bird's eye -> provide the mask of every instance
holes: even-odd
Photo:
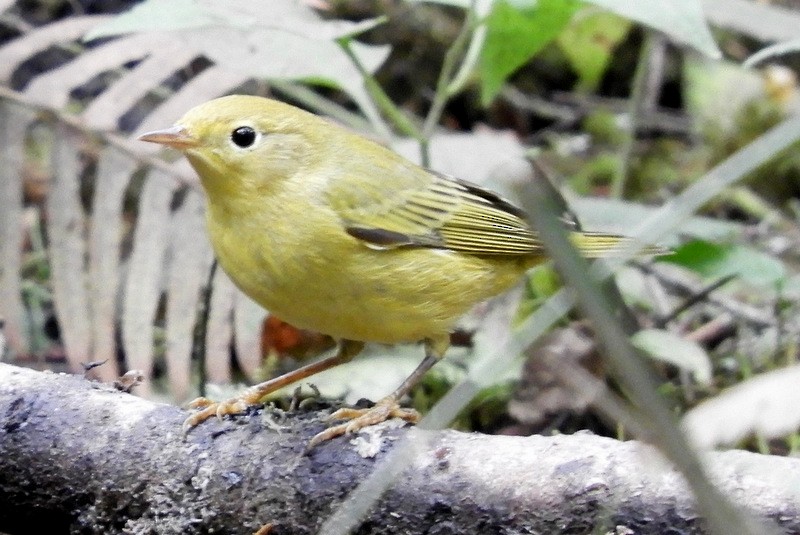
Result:
[[[235,129],[231,134],[231,139],[234,144],[241,148],[247,148],[253,145],[257,137],[256,131],[252,128],[248,126],[243,126]]]

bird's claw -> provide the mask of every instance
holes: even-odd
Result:
[[[246,412],[249,406],[246,402],[239,398],[232,398],[218,403],[203,397],[199,397],[188,404],[189,409],[200,409],[192,414],[183,422],[183,429],[184,433],[188,433],[191,429],[203,422],[215,416],[220,420],[226,415],[231,415],[240,414]]]
[[[399,418],[411,423],[416,423],[420,418],[420,414],[414,409],[402,408],[392,395],[377,402],[373,407],[365,409],[341,408],[328,416],[327,420],[350,420],[331,427],[314,436],[308,446],[308,450],[321,443],[341,435],[355,433],[364,428],[378,424],[392,418]],[[201,423],[215,416],[220,419],[227,415],[243,414],[252,404],[241,398],[233,398],[219,402],[200,397],[189,403],[189,408],[197,410],[184,421],[183,427],[184,435]]]
[[[392,396],[379,401],[372,408],[364,409],[342,408],[328,416],[327,420],[350,420],[344,423],[330,427],[314,436],[309,443],[308,448],[310,449],[321,443],[341,435],[351,434],[370,426],[378,424],[392,418],[399,418],[411,423],[416,423],[420,418],[420,414],[414,409],[402,408]]]
[[[204,397],[198,397],[188,403],[187,407],[190,409],[203,409],[215,403],[214,401],[208,398]]]

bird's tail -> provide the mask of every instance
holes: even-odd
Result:
[[[573,244],[585,258],[598,258],[618,256],[623,251],[629,247],[629,245],[637,240],[625,236],[596,232],[576,231],[570,233],[570,238]],[[662,246],[654,245],[647,245],[638,252],[638,255],[645,256],[657,256],[671,254],[671,250]]]

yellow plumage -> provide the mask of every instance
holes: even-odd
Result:
[[[428,363],[406,383],[412,383],[446,350],[450,328],[472,306],[511,287],[527,269],[545,259],[542,246],[520,209],[481,187],[420,168],[390,150],[312,114],[280,102],[252,96],[229,96],[207,102],[189,111],[173,128],[142,135],[142,139],[181,149],[199,175],[208,196],[207,224],[210,238],[221,266],[243,291],[274,314],[295,326],[312,329],[348,341],[330,365],[349,359],[365,341],[388,343],[427,341]],[[572,232],[573,244],[587,256],[596,257],[614,252],[624,238],[604,234]],[[212,414],[242,410],[241,398],[209,407],[189,423],[193,425]],[[404,415],[395,402],[410,386],[406,384],[378,407],[389,415]],[[374,419],[359,413],[355,422],[336,428],[324,438],[370,424]],[[275,388],[253,388],[245,397],[245,405]]]

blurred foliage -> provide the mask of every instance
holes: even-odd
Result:
[[[684,244],[668,256],[664,257],[661,261],[680,265],[697,273],[708,280],[718,279],[731,276],[755,286],[774,287],[786,279],[786,270],[782,262],[773,256],[761,252],[751,247],[738,245],[722,245],[699,241],[692,241]]]

